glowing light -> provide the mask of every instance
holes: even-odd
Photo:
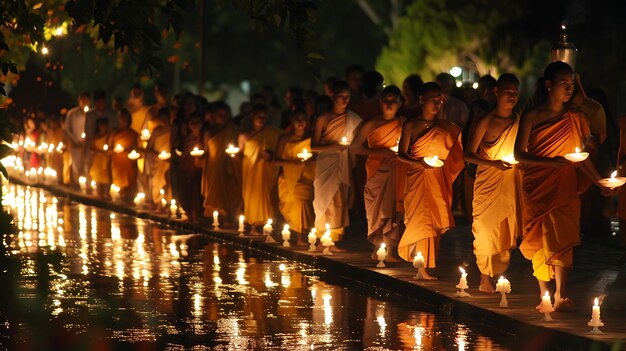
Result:
[[[459,77],[462,73],[462,68],[457,66],[453,66],[455,67],[450,68],[449,72],[454,78]]]

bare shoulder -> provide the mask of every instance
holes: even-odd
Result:
[[[532,125],[534,125],[538,120],[541,116],[541,111],[539,107],[535,107],[524,111],[521,116],[520,121],[523,123],[528,123]]]

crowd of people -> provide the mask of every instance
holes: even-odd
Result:
[[[344,79],[327,78],[323,94],[294,87],[286,91],[283,110],[272,87],[267,86],[241,105],[235,117],[224,101],[209,102],[205,98],[188,93],[171,97],[167,87],[158,83],[153,89],[155,104],[146,106],[143,87],[134,85],[125,104],[117,99],[110,109],[104,90],[80,94],[77,105],[61,119],[50,115],[43,121],[27,115],[19,146],[25,169],[47,166],[56,171],[62,184],[78,187],[80,182],[94,185],[94,193],[103,199],[131,202],[142,192],[142,203],[156,211],[169,211],[170,202],[175,199],[191,220],[210,223],[216,210],[223,226],[235,226],[240,215],[244,215],[249,235],[261,235],[266,220],[287,224],[297,238],[297,245],[306,245],[306,235],[315,227],[318,238],[329,231],[336,251],[342,251],[341,239],[352,215],[366,217],[368,239],[376,248],[384,243],[388,249],[387,261],[414,261],[418,255],[425,260],[420,272],[423,279],[436,279],[429,270],[436,266],[440,236],[455,225],[454,210],[463,208],[472,224],[476,262],[481,272],[480,291],[494,292],[493,278],[507,270],[512,250],[517,247],[532,264],[542,295],[548,290],[548,282],[555,280],[554,298],[557,311],[574,308],[564,289],[568,272],[573,266],[572,248],[580,243],[581,207],[583,214],[592,210],[580,202],[580,193],[594,200],[600,192],[608,196],[616,191],[602,186],[596,166],[606,137],[606,118],[602,106],[586,95],[578,77],[567,63],[558,61],[548,64],[535,94],[518,114],[517,109],[521,83],[514,74],[481,77],[478,88],[457,88],[455,78],[444,72],[435,81],[424,83],[418,75],[408,76],[401,87],[385,86],[382,74],[354,65],[347,67]],[[591,157],[576,163],[565,158],[566,154],[588,152]],[[620,212],[626,212],[626,201],[620,200]],[[594,183],[598,190],[586,190]]]

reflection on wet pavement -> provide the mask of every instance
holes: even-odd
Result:
[[[9,333],[10,337],[0,339],[3,349],[14,349],[18,344],[21,349],[138,350],[441,350],[506,350],[499,343],[469,326],[429,312],[423,312],[405,302],[386,301],[362,294],[356,290],[323,282],[316,271],[301,265],[285,262],[227,244],[213,242],[203,236],[177,232],[152,222],[122,215],[56,198],[42,190],[14,185],[3,187],[3,203],[14,216],[19,233],[6,239],[11,255],[20,258],[19,275],[12,282],[16,296],[1,305],[2,334]]]

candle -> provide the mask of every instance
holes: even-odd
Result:
[[[92,190],[96,190],[97,186],[97,184],[95,180],[92,180],[90,183],[91,188]]]
[[[423,256],[421,252],[422,251],[418,251],[416,255],[414,256],[413,265],[414,268],[418,269],[418,271],[414,278],[414,279],[419,280],[423,280],[424,278],[422,274],[422,270],[425,266],[425,264]]]
[[[563,156],[567,159],[572,162],[580,162],[586,160],[589,155],[589,153],[585,152],[580,152],[580,150],[577,146],[574,153],[569,153]]]
[[[316,233],[317,229],[313,227],[309,233],[307,238],[310,245],[309,250],[307,250],[312,252],[317,250],[315,245],[317,241],[317,237]]]
[[[82,176],[79,177],[79,181],[80,189],[82,190],[86,190],[86,184],[87,180],[86,177]]]
[[[461,289],[455,295],[455,296],[460,297],[467,297],[472,296],[464,290],[469,288],[469,287],[467,283],[467,274],[463,268],[459,267],[460,273],[461,271],[461,276],[459,282],[456,286],[456,288]]]
[[[214,229],[219,229],[219,224],[220,226],[219,219],[219,212],[217,211],[213,211],[213,225]]]
[[[351,143],[347,140],[349,139],[345,136],[341,138],[340,144],[346,146],[344,145],[348,145]]]
[[[273,225],[273,221],[270,217],[270,219],[268,219],[266,223],[263,227],[263,234],[264,234],[266,238],[265,242],[268,243],[276,243],[276,242],[272,236],[273,228],[272,223]]]
[[[332,252],[330,251],[330,247],[334,245],[334,243],[331,236],[330,224],[326,222],[325,226],[326,230],[323,235],[320,239],[321,242],[324,247],[323,254],[328,255],[332,255]]]
[[[58,153],[62,153],[63,149],[63,144],[64,146],[63,142],[59,142],[59,143],[56,148],[56,150]]]
[[[114,148],[114,152],[117,153],[122,153],[124,151],[124,147],[120,144],[116,144]]]
[[[109,147],[108,144],[104,144],[103,147],[103,151],[108,151]]]
[[[110,188],[110,195],[113,202],[114,200],[114,202],[119,200],[119,191],[121,190],[120,187],[114,184],[112,184]]]
[[[190,150],[190,155],[193,156],[198,157],[204,155],[204,150],[199,149],[197,146],[196,147],[195,146],[191,152]]]
[[[148,141],[150,138],[151,134],[149,130],[147,129],[143,129],[141,132],[140,140],[141,139],[143,141]]]
[[[239,154],[240,149],[239,148],[234,146],[233,144],[229,144],[227,149],[224,151],[231,156],[229,157],[234,157],[238,152]]]
[[[610,178],[605,178],[598,181],[599,185],[600,185],[607,188],[612,189],[619,187],[625,184],[626,182],[626,177],[616,177],[617,175],[617,171],[613,171],[610,176]]]
[[[176,200],[172,199],[170,202],[170,213],[172,217],[176,217],[178,208],[176,204]]]
[[[85,106],[83,109],[83,110],[85,113],[89,112],[90,108],[89,110],[89,106]]]
[[[136,160],[140,158],[141,156],[142,155],[135,150],[132,150],[127,156],[128,158],[132,160]]]
[[[86,137],[86,133],[82,132],[84,133],[81,133],[81,139],[85,139]]]
[[[47,152],[49,153],[53,153],[55,149],[55,145],[54,144],[50,144],[48,147]]]
[[[305,147],[300,154],[299,152],[297,155],[298,158],[302,159],[303,162],[307,160],[313,156],[313,154],[309,152]]]
[[[134,199],[133,201],[136,206],[138,206],[142,205],[145,199],[145,193],[138,193]]]
[[[554,310],[549,292],[550,291],[546,291],[544,295],[542,296],[542,300],[539,306],[539,311],[540,313],[544,313],[544,317],[543,320],[546,321],[551,321],[553,320],[550,315],[550,313],[554,311]]]
[[[604,326],[604,324],[601,320],[600,316],[600,312],[599,299],[596,297],[594,300],[594,305],[592,308],[592,317],[590,321],[588,322],[588,326],[594,327],[593,328],[591,332],[590,330],[590,334],[603,334],[603,332],[599,330],[599,327]]]
[[[239,236],[243,236],[245,229],[244,222],[245,218],[244,215],[240,215],[239,218],[239,224],[238,228]]]
[[[439,159],[437,155],[436,155],[432,157],[424,157],[423,159],[425,163],[432,167],[437,168],[443,166],[443,161]]]
[[[377,257],[377,258],[379,262],[375,267],[382,268],[386,267],[384,261],[387,255],[386,243],[382,243],[376,253]]]
[[[503,161],[512,165],[518,164],[519,163],[515,158],[513,154],[511,154],[502,157],[502,161]]]
[[[281,233],[283,241],[282,247],[290,247],[290,245],[289,241],[291,237],[291,233],[288,224],[285,224]]]
[[[167,200],[165,198],[161,198],[161,205],[163,209],[165,209],[167,205]]]
[[[399,142],[400,140],[398,139],[395,145],[391,147],[390,146],[390,150],[396,153],[398,153],[399,147]]]
[[[496,285],[496,292],[500,292],[501,296],[500,307],[508,307],[508,301],[506,298],[506,294],[511,292],[511,286],[509,280],[501,276],[497,282]]]
[[[171,155],[171,153],[165,151],[161,151],[158,155],[157,158],[160,160],[166,160],[170,159]]]

